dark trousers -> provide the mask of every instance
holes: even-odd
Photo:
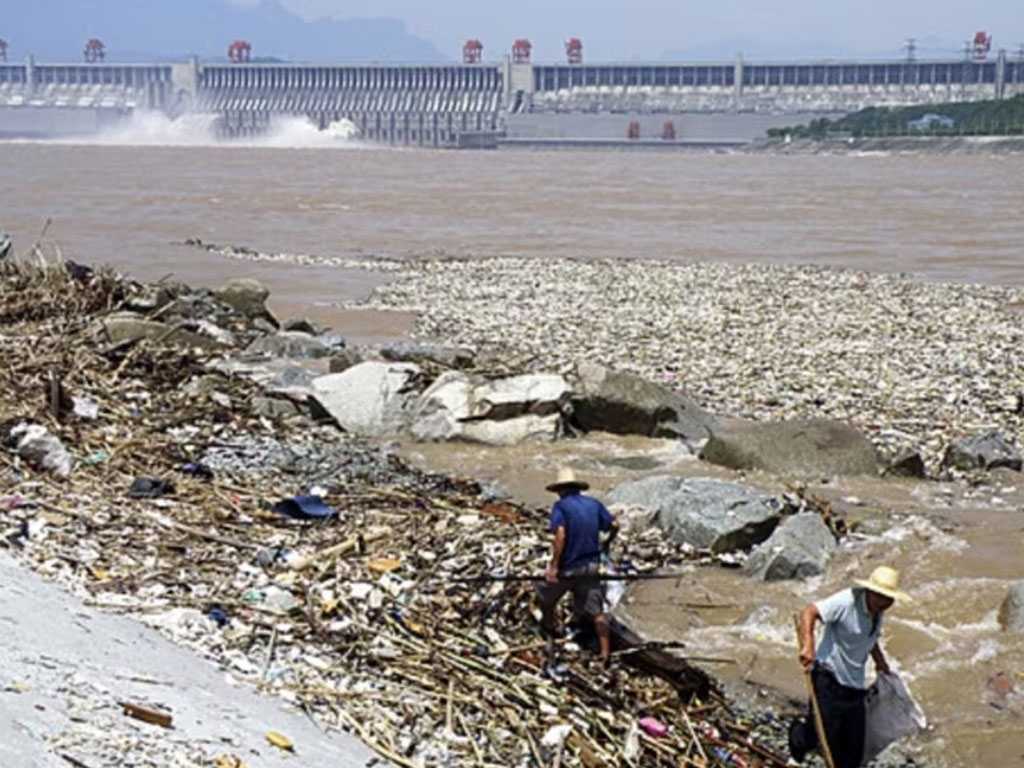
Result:
[[[835,768],[858,768],[862,763],[865,733],[865,690],[842,686],[828,670],[815,666],[811,676]],[[795,725],[790,734],[790,749],[795,753],[803,754],[817,747],[819,743],[812,708],[807,719]]]

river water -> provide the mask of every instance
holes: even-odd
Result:
[[[438,152],[332,146],[299,126],[269,141],[243,146],[217,145],[173,126],[148,124],[96,143],[0,143],[0,223],[23,249],[40,238],[44,251],[89,263],[106,262],[146,280],[172,275],[189,283],[214,285],[244,273],[268,283],[277,312],[310,314],[358,340],[372,341],[406,332],[415,318],[397,313],[360,312],[335,306],[365,296],[382,279],[373,273],[281,263],[243,263],[182,244],[187,238],[281,252],[334,256],[483,256],[505,254],[596,259],[609,257],[819,264],[919,274],[922,279],[1024,284],[1024,156],[904,155],[780,156],[706,153]],[[795,667],[790,614],[815,596],[823,596],[889,560],[902,569],[916,603],[894,609],[887,627],[888,649],[908,678],[935,726],[916,741],[928,755],[958,766],[1018,765],[1024,753],[1023,695],[997,695],[986,682],[1001,671],[1024,689],[1024,640],[1001,633],[995,615],[1009,580],[1024,578],[1021,556],[1024,498],[1019,474],[1007,474],[978,489],[944,484],[852,479],[811,488],[850,518],[862,520],[864,536],[843,548],[822,580],[755,587],[732,571],[703,571],[678,583],[660,582],[634,588],[627,609],[640,626],[656,637],[685,641],[693,655],[729,657],[733,662],[714,669],[742,696],[779,703],[800,695],[802,683]],[[732,477],[706,468],[668,442],[595,436],[553,446],[501,449],[460,446],[404,446],[405,455],[421,465],[478,477],[539,506],[551,501],[539,488],[556,465],[570,461],[590,477],[598,494],[624,479],[660,472]],[[754,476],[745,481],[777,489],[777,480]],[[681,606],[701,601],[729,607],[703,610]]]

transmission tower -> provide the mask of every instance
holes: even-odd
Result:
[[[906,62],[915,62],[916,60],[917,47],[915,38],[907,38],[903,46],[906,53]]]

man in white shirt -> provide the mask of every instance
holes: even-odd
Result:
[[[865,671],[868,655],[873,659],[877,674],[889,673],[890,669],[880,644],[883,614],[896,600],[909,601],[909,596],[899,590],[899,572],[889,566],[878,566],[867,580],[855,580],[856,586],[841,591],[824,600],[808,605],[801,614],[799,624],[800,647],[799,660],[806,671],[811,673],[814,689],[835,768],[859,768],[863,757],[865,722]],[[805,721],[793,721],[789,731],[790,753],[797,762],[802,761],[807,752],[818,746],[813,709]],[[824,632],[816,653],[814,649],[814,628],[817,621],[822,621]]]

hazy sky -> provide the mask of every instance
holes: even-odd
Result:
[[[885,57],[901,57],[905,38],[917,38],[921,58],[951,56],[977,30],[986,30],[994,37],[994,47],[1004,47],[1015,54],[1024,40],[1024,2],[1018,0],[724,0],[507,0],[282,0],[285,5],[307,17],[328,15],[340,18],[389,16],[405,20],[411,33],[427,38],[445,55],[457,57],[465,37],[478,37],[484,42],[486,59],[498,59],[516,37],[528,37],[534,45],[534,59],[561,60],[565,39],[576,35],[583,39],[587,59],[658,59],[667,51],[688,51],[724,59],[732,58],[739,46],[748,58],[865,55]],[[259,0],[231,0],[239,4]]]

